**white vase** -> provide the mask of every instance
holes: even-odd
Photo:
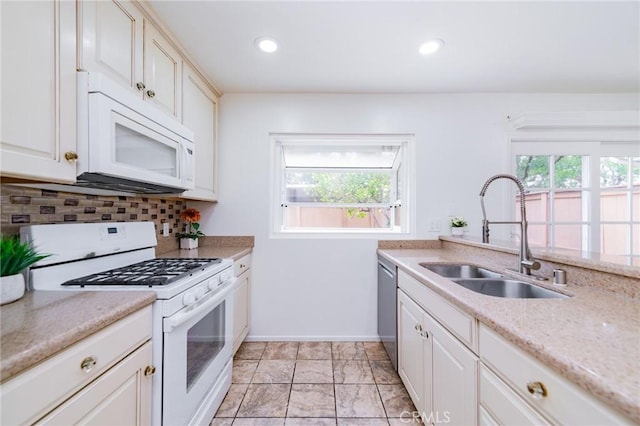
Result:
[[[451,230],[451,234],[454,236],[462,236],[464,232],[464,228],[462,227],[452,227]]]
[[[17,274],[13,275],[0,277],[0,305],[2,305],[16,301],[23,297],[25,292],[25,282],[23,274]]]
[[[185,238],[181,238],[180,241],[180,248],[189,250],[198,248],[198,239]]]

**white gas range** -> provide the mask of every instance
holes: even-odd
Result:
[[[40,291],[46,290],[129,291],[153,290],[158,297],[153,306],[153,363],[157,370],[153,380],[153,425],[209,424],[230,386],[231,376],[233,303],[231,288],[235,279],[231,259],[155,258],[156,232],[152,222],[106,223],[37,225],[21,227],[20,232],[22,241],[31,241],[39,252],[53,254],[29,268],[28,285],[31,290]]]

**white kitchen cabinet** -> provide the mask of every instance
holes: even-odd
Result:
[[[75,2],[63,1],[48,1],[34,2],[4,1],[0,3],[1,69],[0,144],[2,177],[42,180],[65,183],[74,182],[76,177],[76,132],[75,128],[76,102],[75,62],[76,44],[76,15]]]
[[[158,30],[150,20],[146,19],[140,9],[132,1],[102,0],[86,0],[77,2],[81,25],[79,31],[78,66],[80,70],[103,73],[157,106],[168,114],[179,119],[181,112],[181,86],[182,58],[180,54]]]
[[[182,85],[182,59],[178,51],[172,47],[166,38],[162,36],[155,26],[145,19],[144,28],[144,83],[146,87],[143,91],[145,98],[157,106],[166,113],[178,119],[181,119]]]
[[[399,270],[398,311],[398,322],[399,374],[425,424],[436,424],[445,422],[454,425],[470,425],[477,424],[478,413],[477,394],[477,375],[478,357],[448,330],[448,316],[436,316],[424,309],[424,305],[434,305],[447,304],[445,300],[435,294],[430,294],[430,299],[425,300],[418,286],[425,286],[403,272]],[[453,315],[453,325],[461,318]]]
[[[533,423],[600,425],[634,424],[631,420],[619,414],[576,385],[565,379],[537,360],[487,327],[481,324],[479,333],[480,353],[482,364],[480,394],[481,405],[487,411],[500,423],[509,423],[512,419],[519,424]]]
[[[79,423],[100,424],[124,424],[137,425],[150,424],[152,379],[153,373],[151,344],[151,306],[148,306],[86,338],[30,369],[2,383],[0,394],[2,402],[1,424],[75,424]]]
[[[250,269],[251,263],[251,255],[249,254],[234,262],[234,273],[237,278],[234,284],[234,311],[233,334],[233,354],[236,352],[247,335],[249,330],[250,315],[249,310],[250,291],[251,273]]]
[[[194,132],[195,142],[195,189],[184,192],[181,197],[206,201],[217,201],[217,126],[218,98],[206,82],[192,67],[184,62],[182,76],[182,123]]]
[[[101,1],[95,0],[77,1],[80,22],[78,40],[78,69],[103,73],[124,86],[138,93],[143,89],[143,15],[132,2],[109,0]]]

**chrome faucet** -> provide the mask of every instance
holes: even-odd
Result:
[[[483,243],[489,243],[489,224],[519,224],[521,232],[520,239],[519,264],[519,272],[526,275],[531,275],[531,270],[537,270],[541,267],[540,263],[532,259],[531,253],[529,247],[527,234],[528,226],[526,218],[525,195],[525,188],[521,181],[515,176],[507,174],[499,174],[491,177],[485,182],[480,192],[482,213],[483,214],[482,229],[482,237]],[[521,221],[487,221],[486,212],[484,204],[484,196],[490,184],[497,179],[507,179],[513,181],[518,187],[520,194],[520,203]]]

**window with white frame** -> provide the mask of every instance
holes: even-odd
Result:
[[[271,136],[273,155],[273,230],[275,234],[327,233],[354,234],[408,233],[410,228],[409,187],[410,166],[408,152],[413,142],[413,136],[401,135],[311,135],[275,134]]]
[[[527,191],[526,200],[530,242],[539,246],[566,248],[603,254],[629,256],[630,264],[640,264],[640,144],[632,142],[536,142],[512,142],[514,173],[522,180]],[[519,199],[516,195],[516,218],[518,214]]]

